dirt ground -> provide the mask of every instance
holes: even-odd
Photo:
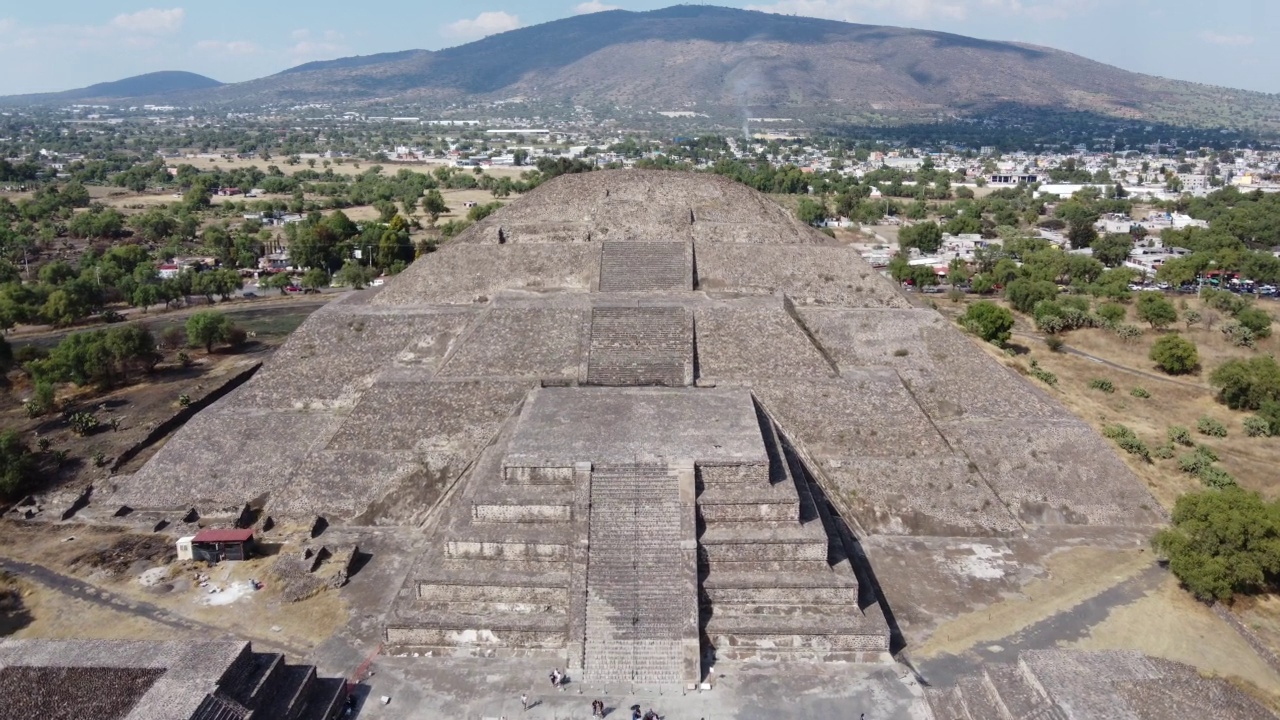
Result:
[[[1203,604],[1196,601],[1180,588],[1176,580],[1170,576],[1155,590],[1132,604],[1118,608],[1086,638],[1070,645],[1074,648],[1090,650],[1117,649],[1137,649],[1147,654],[1192,665],[1207,673],[1243,682],[1242,686],[1252,690],[1274,710],[1280,709],[1280,675],[1258,656],[1241,637]]]
[[[1033,624],[1062,612],[1150,567],[1153,561],[1151,553],[1137,549],[1108,549],[1092,547],[1067,548],[1046,560],[1047,575],[1023,586],[1020,594],[971,614],[957,617],[940,625],[927,641],[915,649],[915,654],[927,658],[945,653],[957,654],[982,643],[996,642]]]
[[[0,527],[0,556],[37,564],[92,585],[129,601],[151,605],[170,615],[268,644],[308,651],[330,637],[347,619],[347,606],[336,591],[324,591],[302,602],[283,602],[282,587],[269,572],[274,556],[212,566],[201,563],[175,561],[175,538],[164,534],[136,535],[113,527],[4,522]],[[120,606],[67,595],[28,579],[19,581],[27,617],[15,631],[16,637],[87,637],[144,638],[175,634],[174,628],[147,618],[140,612],[125,612]],[[262,584],[256,590],[250,581]]]

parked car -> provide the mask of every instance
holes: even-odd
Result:
[[[294,285],[290,285],[285,287],[285,291],[288,293],[301,293],[303,288]]]
[[[241,296],[246,299],[255,299],[259,297],[256,293],[252,292],[246,292]]]

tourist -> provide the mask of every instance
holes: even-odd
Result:
[[[527,694],[522,694],[520,698],[522,703],[523,710],[526,711],[529,709],[528,697]]]
[[[597,699],[592,702],[592,716],[596,718],[604,718],[604,705],[603,701]]]

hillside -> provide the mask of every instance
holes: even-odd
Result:
[[[6,97],[0,98],[0,102],[10,105],[23,104],[53,104],[65,102],[89,100],[114,100],[138,98],[160,98],[178,93],[187,93],[215,88],[224,85],[218,81],[202,75],[181,71],[161,71],[136,76],[116,81],[100,83],[83,88],[60,92]]]
[[[978,111],[993,106],[1030,106],[1172,122],[1193,120],[1208,125],[1280,125],[1280,97],[1182,82],[1133,73],[1051,48],[974,39],[953,34],[848,23],[707,6],[678,6],[649,12],[612,11],[568,18],[517,30],[440,51],[414,50],[310,63],[262,79],[180,94],[188,102],[248,106],[279,102],[366,101],[433,104],[518,97],[592,105],[614,104],[642,109],[680,109],[695,103],[704,112],[742,116],[743,112],[871,119],[898,116]]]

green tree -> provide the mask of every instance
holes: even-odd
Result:
[[[801,197],[796,210],[796,215],[799,220],[810,226],[814,226],[820,223],[826,219],[828,215],[828,210],[823,202],[809,197]]]
[[[439,190],[435,189],[428,190],[422,201],[422,210],[427,213],[431,225],[436,223],[441,215],[447,213],[451,210],[446,204],[444,199]]]
[[[1153,345],[1149,356],[1159,369],[1168,374],[1173,375],[1191,373],[1197,368],[1199,361],[1197,349],[1194,343],[1176,334],[1170,334],[1159,338]]]
[[[1230,360],[1217,368],[1210,377],[1210,385],[1218,389],[1218,399],[1232,409],[1241,410],[1255,410],[1261,408],[1267,401],[1280,402],[1280,366],[1272,356],[1262,356],[1251,358]]]
[[[264,281],[260,281],[260,285],[269,288],[280,290],[281,295],[286,295],[286,288],[292,285],[293,280],[288,273],[280,272],[271,276]]]
[[[323,269],[317,268],[312,268],[305,273],[301,279],[300,283],[303,288],[317,290],[329,285],[329,276]]]
[[[36,460],[29,448],[22,440],[17,431],[7,430],[0,433],[0,494],[11,499],[35,483],[38,470]]]
[[[1168,558],[1170,569],[1186,588],[1202,600],[1229,601],[1236,594],[1250,594],[1272,590],[1280,571],[1280,508],[1274,503],[1264,501],[1260,495],[1232,487],[1221,490],[1187,494],[1177,499],[1172,518],[1173,526],[1154,535],[1152,546]]]
[[[923,222],[910,226],[901,228],[899,235],[899,246],[904,250],[915,247],[925,254],[935,253],[941,247],[943,232],[936,222]]]
[[[1160,329],[1168,327],[1177,321],[1178,317],[1176,309],[1162,294],[1153,292],[1142,292],[1139,296],[1136,306],[1136,315],[1138,319],[1149,323],[1153,329]]]
[[[1255,337],[1264,338],[1269,336],[1271,332],[1272,316],[1264,310],[1257,307],[1246,307],[1235,314],[1236,321],[1242,326],[1249,329]]]
[[[1132,248],[1132,237],[1126,234],[1108,234],[1094,241],[1092,245],[1093,257],[1108,267],[1119,267],[1128,259],[1129,253]]]
[[[194,345],[203,346],[207,353],[211,353],[214,345],[227,340],[231,329],[231,322],[223,313],[212,311],[203,311],[193,314],[187,321],[185,327],[188,339]]]
[[[358,290],[363,288],[371,282],[376,275],[376,271],[353,260],[349,260],[335,275],[335,281],[342,285],[348,286]]]
[[[960,323],[968,330],[987,342],[1002,346],[1010,339],[1014,321],[1013,315],[1009,310],[989,301],[978,301],[969,306],[965,313],[960,319]]]
[[[1052,282],[1042,280],[1037,281],[1024,278],[1020,278],[1008,283],[1005,288],[1005,299],[1017,310],[1025,314],[1031,314],[1038,302],[1055,299],[1058,294],[1056,285]]]

